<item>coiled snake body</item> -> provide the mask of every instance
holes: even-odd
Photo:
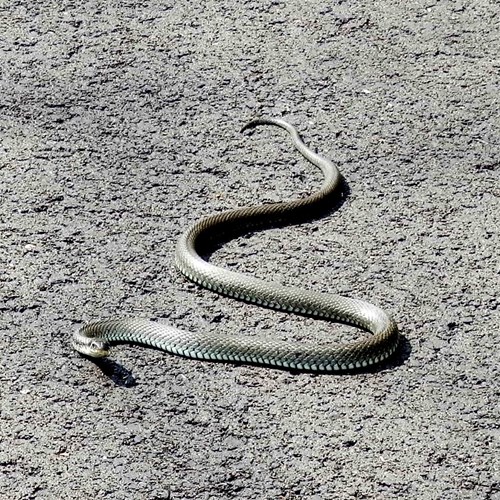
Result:
[[[399,336],[396,324],[384,311],[365,301],[285,286],[272,281],[263,280],[217,267],[202,259],[200,253],[204,248],[252,229],[293,223],[319,214],[339,199],[341,175],[333,163],[310,150],[302,141],[294,127],[280,119],[263,118],[250,121],[241,131],[262,124],[275,125],[288,131],[297,150],[308,160],[322,170],[324,179],[321,189],[308,197],[296,201],[270,204],[228,211],[205,218],[191,226],[178,241],[175,257],[176,268],[186,277],[201,286],[227,296],[267,307],[354,325],[373,334],[369,337],[349,344],[327,347],[251,337],[188,332],[156,322],[140,319],[115,319],[92,322],[84,326],[73,335],[73,347],[86,356],[101,357],[109,354],[109,345],[120,343],[138,343],[158,348],[174,354],[203,360],[241,362],[288,369],[324,372],[346,371],[367,367],[384,361],[394,353],[398,346]]]

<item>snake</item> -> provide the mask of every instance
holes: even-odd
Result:
[[[222,295],[268,308],[353,326],[365,333],[356,341],[324,344],[290,341],[258,336],[185,331],[161,322],[138,318],[124,318],[97,320],[86,324],[74,332],[72,342],[74,348],[85,357],[100,358],[109,355],[111,345],[127,343],[147,346],[192,359],[264,366],[292,371],[329,372],[347,372],[370,367],[386,362],[396,351],[401,340],[396,323],[383,309],[363,300],[296,287],[286,286],[270,279],[261,279],[217,266],[209,262],[206,252],[242,234],[272,227],[281,227],[316,218],[322,215],[341,201],[343,178],[335,164],[306,146],[294,126],[280,118],[255,118],[241,128],[242,132],[260,125],[272,125],[285,130],[289,135],[297,151],[313,165],[319,168],[323,175],[323,183],[320,189],[305,197],[296,200],[262,204],[257,206],[228,210],[205,217],[191,225],[179,238],[175,252],[175,266],[184,277],[200,286]]]

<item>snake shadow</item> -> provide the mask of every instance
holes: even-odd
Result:
[[[212,254],[221,248],[230,241],[239,237],[248,237],[265,230],[299,225],[321,219],[338,211],[345,203],[351,193],[350,188],[344,177],[340,174],[339,184],[334,192],[329,196],[311,203],[307,210],[302,210],[295,212],[292,219],[277,217],[262,218],[260,222],[253,220],[251,226],[243,224],[235,225],[231,227],[225,227],[224,233],[212,234],[200,236],[197,242],[197,251],[203,259],[209,261]],[[269,205],[281,205],[293,202],[282,202],[272,203]]]
[[[111,380],[117,387],[130,388],[136,386],[137,382],[132,372],[117,362],[109,358],[95,358],[81,354],[81,356],[88,360],[100,369],[104,376]]]

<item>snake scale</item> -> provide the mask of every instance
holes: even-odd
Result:
[[[289,133],[296,149],[310,162],[321,169],[324,179],[321,189],[309,196],[295,201],[267,204],[254,207],[231,210],[209,216],[193,224],[178,240],[175,255],[175,265],[186,278],[205,288],[233,298],[271,308],[353,325],[372,334],[351,343],[327,346],[281,341],[270,338],[189,332],[160,323],[142,319],[111,319],[88,323],[74,333],[73,347],[86,356],[99,357],[109,355],[109,345],[121,343],[141,344],[161,349],[173,354],[201,360],[222,361],[254,364],[286,369],[322,372],[340,372],[369,367],[388,359],[398,348],[399,336],[396,324],[383,310],[365,301],[293,287],[286,287],[270,280],[264,280],[218,267],[200,257],[205,249],[252,230],[291,224],[317,216],[339,201],[341,194],[341,175],[333,163],[315,153],[304,144],[295,128],[281,119],[260,118],[248,122],[241,131],[265,124],[280,127]]]

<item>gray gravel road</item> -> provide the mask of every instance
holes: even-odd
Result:
[[[143,1],[0,1],[1,94],[0,101],[0,499],[319,499],[500,499],[499,236],[500,215],[499,90],[500,5],[495,0],[390,2],[386,1]],[[370,300],[395,315],[406,341],[397,361],[374,372],[342,376],[323,376],[187,360],[142,347],[117,346],[110,361],[99,365],[77,355],[68,345],[72,333],[83,321],[118,316],[152,317],[188,329],[313,340],[353,336],[350,328],[264,310],[217,296],[188,283],[173,270],[173,249],[180,232],[202,215],[233,207],[302,196],[319,186],[319,175],[294,151],[285,133],[264,127],[247,136],[237,131],[249,118],[262,115],[283,117],[298,128],[309,145],[337,161],[350,190],[341,208],[320,221],[258,233],[230,242],[212,256],[213,262],[259,276]]]

